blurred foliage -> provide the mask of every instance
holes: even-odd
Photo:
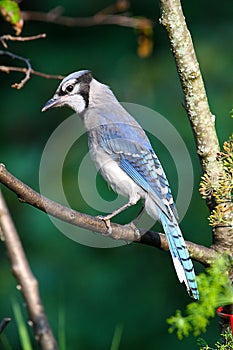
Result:
[[[217,205],[214,210],[213,209],[209,218],[210,225],[215,226],[219,225],[232,226],[232,210],[229,210],[225,205],[226,202],[232,202],[233,180],[233,134],[229,139],[229,140],[224,142],[223,147],[223,151],[219,152],[218,157],[218,161],[223,163],[223,172],[221,175],[217,186],[214,186],[211,177],[206,173],[202,176],[202,180],[200,184],[200,192],[203,198],[205,199],[213,197]]]
[[[111,350],[118,350],[120,346],[120,343],[122,335],[123,328],[120,324],[116,326],[112,341],[112,343],[110,349]]]
[[[206,269],[206,273],[202,273],[197,276],[198,287],[200,294],[200,302],[193,302],[187,305],[186,310],[187,316],[182,316],[181,311],[177,310],[175,316],[170,317],[167,321],[171,326],[169,332],[177,331],[177,335],[179,339],[192,333],[196,336],[206,331],[207,326],[209,323],[209,319],[215,316],[216,308],[219,306],[225,305],[233,303],[233,290],[231,282],[229,278],[228,272],[231,268],[232,263],[228,262],[228,259],[221,256],[208,268]]]
[[[141,26],[138,31],[138,48],[137,52],[139,57],[144,58],[148,57],[151,55],[153,48],[153,31],[152,27],[148,26]]]
[[[169,255],[161,251],[133,244],[112,249],[97,249],[77,244],[60,233],[45,214],[18,201],[10,191],[3,189],[33,271],[39,282],[42,297],[48,317],[57,338],[59,331],[59,310],[64,309],[65,314],[67,349],[109,349],[112,343],[113,335],[117,325],[121,324],[123,330],[120,342],[120,349],[167,349],[196,350],[196,340],[191,336],[180,341],[173,334],[168,336],[166,320],[177,308],[183,309],[190,300],[177,280]],[[191,155],[195,179],[192,200],[181,225],[185,238],[206,245],[211,244],[211,231],[207,224],[208,211],[198,192],[201,171],[189,122],[182,104],[183,96],[165,30],[159,24],[159,4],[151,0],[145,2],[134,0],[128,10],[131,14],[150,18],[154,24],[154,47],[152,56],[144,59],[137,54],[139,37],[134,29],[114,26],[103,26],[84,28],[79,27],[71,28],[39,22],[28,22],[24,24],[23,36],[47,32],[47,38],[32,42],[9,42],[9,50],[19,55],[29,58],[34,69],[47,73],[64,75],[80,69],[90,69],[96,78],[109,85],[120,100],[144,105],[161,113],[173,124],[183,139]],[[39,167],[42,152],[50,135],[63,120],[72,114],[70,110],[58,109],[41,115],[41,107],[55,91],[59,81],[41,79],[35,76],[19,91],[11,88],[11,84],[23,77],[20,73],[5,74],[0,72],[1,96],[0,159],[13,174],[32,187],[39,191]],[[233,52],[231,47],[233,27],[233,8],[229,0],[223,0],[220,4],[209,0],[192,2],[184,0],[183,5],[188,25],[193,37],[197,54],[203,74],[212,111],[216,116],[216,126],[220,141],[226,140],[233,127],[229,112],[232,107],[233,84],[232,73]],[[77,169],[86,151],[86,140],[84,136],[64,166],[63,179],[67,196],[75,209],[94,215],[102,212],[98,198],[94,209],[88,206],[78,190]],[[59,5],[64,7],[66,16],[91,16],[112,3],[106,0],[78,2],[70,1],[21,1],[21,10],[48,11]],[[0,310],[3,317],[9,316],[13,318],[10,299],[15,296],[23,304],[10,270],[3,243],[0,247]],[[176,169],[166,149],[166,139],[163,144],[154,138],[153,145],[163,165],[175,194],[183,186],[177,183]],[[4,332],[15,350],[20,349],[16,325],[13,319]],[[216,342],[218,337],[218,319],[211,320],[206,335],[207,343]],[[97,179],[102,198],[107,198],[111,207],[115,198],[102,179]],[[115,220],[122,223],[135,216],[135,208],[131,208],[122,214]],[[2,20],[0,34],[13,33],[11,26]],[[1,55],[1,64],[16,65],[21,63]],[[195,264],[197,273],[204,269]],[[186,173],[186,163],[182,171]]]
[[[12,306],[16,322],[17,323],[18,331],[20,338],[21,345],[23,350],[33,350],[26,322],[25,321],[19,302],[15,301],[13,301],[12,304]]]
[[[214,346],[214,348],[209,346],[204,339],[198,339],[198,342],[201,347],[200,350],[229,350],[233,349],[233,338],[232,333],[230,329],[227,330],[227,331],[222,334],[221,335],[222,339],[221,343],[219,340]]]

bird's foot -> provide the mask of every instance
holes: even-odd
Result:
[[[104,233],[103,236],[110,236],[112,234],[112,230],[111,223],[109,216],[106,216],[98,215],[97,218],[105,222],[106,227],[107,229],[107,233]]]

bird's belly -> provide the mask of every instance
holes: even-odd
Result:
[[[137,196],[144,197],[145,194],[143,189],[134,182],[120,167],[116,161],[112,159],[109,155],[104,152],[99,152],[99,151],[91,154],[94,161],[98,170],[99,170],[101,174],[114,191],[123,196],[128,197],[132,199]]]

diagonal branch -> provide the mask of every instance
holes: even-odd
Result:
[[[103,235],[108,233],[105,223],[96,217],[81,213],[72,209],[63,206],[43,196],[35,191],[8,172],[3,164],[0,164],[0,182],[14,192],[18,196],[21,201],[29,204],[59,219],[69,223]],[[168,244],[164,234],[150,231],[145,233],[143,230],[140,231],[130,224],[123,226],[115,223],[111,223],[112,232],[110,236],[114,239],[119,240],[125,240],[131,242],[141,243],[159,248],[163,250],[169,250]],[[209,265],[214,258],[216,258],[216,253],[213,249],[189,242],[185,242],[192,258],[200,262],[205,265]]]
[[[1,192],[0,190],[0,226],[5,244],[11,264],[12,270],[19,284],[22,293],[26,302],[31,323],[32,322],[36,338],[43,350],[58,350],[57,345],[43,308],[38,289],[38,285],[37,281],[33,275],[30,268],[17,232],[7,207]]]

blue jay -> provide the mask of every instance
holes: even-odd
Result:
[[[117,193],[128,198],[128,203],[102,219],[107,223],[113,217],[127,208],[137,203],[141,198],[144,202],[145,210],[152,218],[161,222],[166,235],[174,265],[179,281],[185,283],[188,293],[195,299],[199,299],[199,294],[195,278],[194,268],[185,244],[178,222],[178,216],[168,182],[162,167],[144,131],[136,121],[120,104],[108,86],[104,85],[93,78],[91,72],[87,70],[82,70],[71,74],[64,78],[53,96],[45,105],[41,111],[45,111],[52,107],[68,106],[81,116],[88,133],[88,143],[91,156],[104,178]]]

